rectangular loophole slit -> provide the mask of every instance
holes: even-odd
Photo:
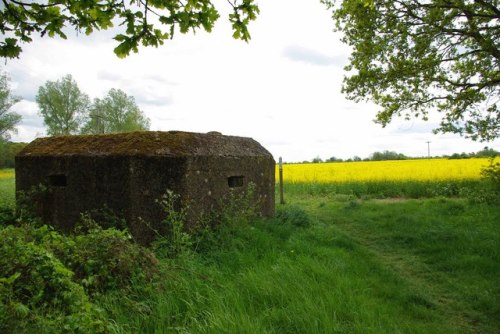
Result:
[[[50,175],[48,176],[48,180],[49,186],[58,187],[64,187],[68,184],[67,183],[66,175],[62,174],[53,174],[55,175]]]
[[[228,177],[228,186],[231,188],[238,187],[242,187],[244,182],[244,176],[232,176]]]

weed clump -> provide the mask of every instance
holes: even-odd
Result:
[[[279,221],[285,224],[290,224],[299,227],[308,227],[311,223],[310,218],[306,212],[302,208],[295,206],[288,206],[290,205],[278,208],[276,216]]]
[[[152,246],[156,254],[162,257],[168,257],[172,258],[178,256],[183,256],[188,255],[191,249],[192,243],[191,235],[185,230],[187,207],[180,204],[180,196],[169,189],[161,198],[157,200],[158,205],[162,208],[165,214],[165,218],[161,221],[162,225],[166,228],[167,232],[162,234],[156,230],[152,230],[156,233],[157,237],[153,243]]]

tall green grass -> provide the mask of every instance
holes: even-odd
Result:
[[[240,220],[237,216],[226,226],[215,232],[206,231],[192,237],[192,247],[173,257],[162,257],[160,252],[157,276],[151,283],[134,282],[130,288],[94,295],[93,300],[116,325],[116,331],[124,333],[464,333],[498,333],[500,322],[500,210],[499,204],[475,205],[461,198],[401,199],[408,196],[378,200],[394,193],[407,194],[405,190],[396,191],[396,185],[355,185],[352,189],[310,184],[301,188],[286,184],[285,190],[286,205],[278,205],[278,216],[273,219]],[[451,184],[452,189],[462,189],[467,184]],[[430,185],[414,185],[421,190]],[[378,191],[364,191],[364,187]],[[387,189],[380,197],[380,189]]]
[[[160,282],[148,294],[136,296],[125,302],[121,295],[109,295],[101,302],[119,324],[131,332],[157,333],[174,331],[194,333],[463,333],[495,333],[499,327],[500,273],[499,262],[500,236],[498,230],[500,211],[497,206],[472,206],[461,200],[362,201],[356,200],[332,201],[327,198],[306,197],[295,199],[296,204],[283,206],[286,213],[273,220],[263,220],[231,230],[230,236],[201,253],[192,253],[189,257],[165,262]],[[132,304],[137,308],[137,312],[130,312]],[[305,216],[310,224],[301,224]]]
[[[305,195],[314,196],[322,196],[351,195],[360,198],[391,198],[395,197],[414,198],[430,198],[438,196],[451,197],[458,197],[479,189],[483,187],[482,181],[478,180],[444,181],[417,181],[409,180],[407,181],[379,181],[361,182],[357,181],[347,182],[328,182],[330,183],[302,182],[298,183],[288,182],[284,182],[284,196],[301,196]]]
[[[103,303],[119,323],[132,332],[155,333],[174,331],[197,333],[365,333],[391,332],[414,333],[455,333],[460,329],[453,324],[446,324],[446,315],[429,306],[419,289],[409,284],[391,270],[385,267],[366,249],[337,231],[333,225],[327,226],[317,223],[308,228],[298,228],[267,220],[239,230],[227,244],[206,254],[197,254],[193,258],[179,262],[167,263],[163,276],[165,280],[142,302],[123,303],[123,295],[107,296]],[[138,305],[140,312],[130,312],[130,305]]]
[[[441,311],[447,314],[447,323],[456,325],[461,332],[496,333],[500,327],[500,206],[496,205],[471,205],[467,200],[442,199],[398,201],[347,201],[343,203],[335,203],[329,202],[320,207],[310,201],[304,203],[312,214],[316,215],[320,221],[333,222],[337,229],[375,256],[381,264],[421,292],[418,300],[437,312]]]

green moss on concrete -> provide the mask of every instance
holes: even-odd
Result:
[[[231,136],[225,136],[215,133],[206,134],[174,131],[167,132],[137,132],[113,134],[95,135],[61,136],[36,139],[21,151],[17,156],[50,156],[73,155],[97,156],[101,155],[130,156],[138,155],[161,156],[254,156],[270,154],[260,144],[250,138]]]

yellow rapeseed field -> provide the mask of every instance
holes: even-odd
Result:
[[[14,178],[14,169],[0,169],[0,179],[3,179]]]
[[[313,182],[318,183],[336,183],[361,181],[365,182],[374,181],[435,181],[458,180],[475,180],[481,177],[480,172],[482,167],[489,164],[489,159],[477,158],[479,159],[462,159],[458,160],[440,159],[403,160],[395,161],[373,161],[330,163],[285,164],[283,164],[284,182],[305,183]],[[276,178],[278,178],[278,167],[277,165]]]

